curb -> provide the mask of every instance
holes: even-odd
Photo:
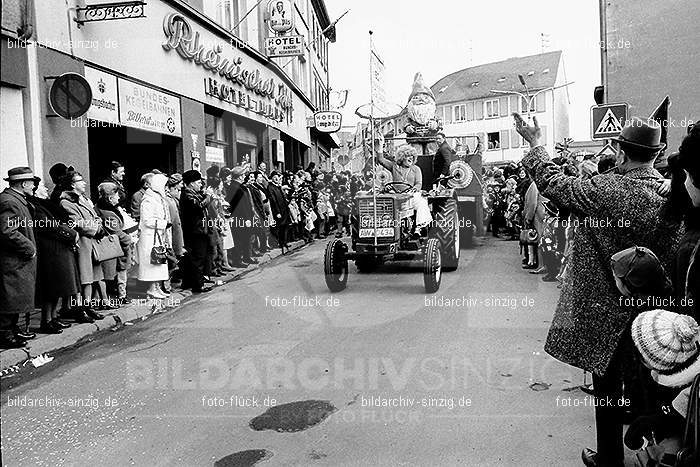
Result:
[[[28,341],[26,348],[0,350],[0,377],[12,373],[29,364],[30,360],[40,355],[54,352],[64,348],[72,346],[92,335],[130,323],[136,320],[144,320],[149,316],[158,312],[175,310],[188,298],[193,294],[190,290],[176,290],[163,304],[156,300],[151,300],[146,304],[130,305],[113,311],[105,315],[105,319],[91,323],[74,324],[69,328],[64,329],[62,334],[40,334],[35,339]],[[237,270],[217,280],[216,288],[233,281],[267,263],[281,256],[281,250],[275,249],[258,258],[259,263],[250,265],[244,269]],[[304,240],[290,242],[290,251],[296,251],[306,245]]]

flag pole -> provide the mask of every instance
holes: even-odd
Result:
[[[374,104],[374,75],[373,64],[374,60],[373,53],[373,43],[372,39],[373,31],[369,30],[370,56],[370,117],[371,139],[372,156],[373,184],[372,190],[373,196],[373,222],[374,240],[375,252],[378,245],[377,230],[377,204],[376,195],[377,185],[376,158],[375,137]]]

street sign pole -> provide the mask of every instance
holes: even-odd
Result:
[[[370,117],[371,139],[372,160],[373,174],[373,185],[372,189],[373,197],[373,222],[374,240],[375,252],[378,245],[377,230],[377,212],[376,189],[376,153],[377,149],[374,144],[375,140],[374,102],[374,75],[373,64],[374,60],[373,43],[372,39],[373,31],[369,30],[370,54]]]

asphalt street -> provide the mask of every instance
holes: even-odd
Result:
[[[444,274],[440,291],[426,296],[419,267],[405,263],[386,265],[371,274],[359,274],[351,263],[348,289],[335,294],[328,293],[323,278],[323,241],[283,257],[211,293],[189,299],[180,308],[132,326],[124,326],[89,343],[56,355],[56,360],[30,373],[2,381],[2,459],[4,465],[251,465],[257,461],[262,465],[459,465],[580,466],[580,448],[594,445],[593,408],[580,387],[584,373],[555,361],[542,350],[559,291],[555,286],[521,270],[517,243],[488,238],[483,246],[463,251],[459,270]]]

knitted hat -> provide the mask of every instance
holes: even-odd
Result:
[[[641,313],[633,321],[631,331],[632,338],[643,359],[652,370],[652,377],[661,385],[672,387],[679,387],[690,383],[700,371],[700,345],[698,341],[700,329],[697,323],[692,317],[663,310],[654,310]]]

